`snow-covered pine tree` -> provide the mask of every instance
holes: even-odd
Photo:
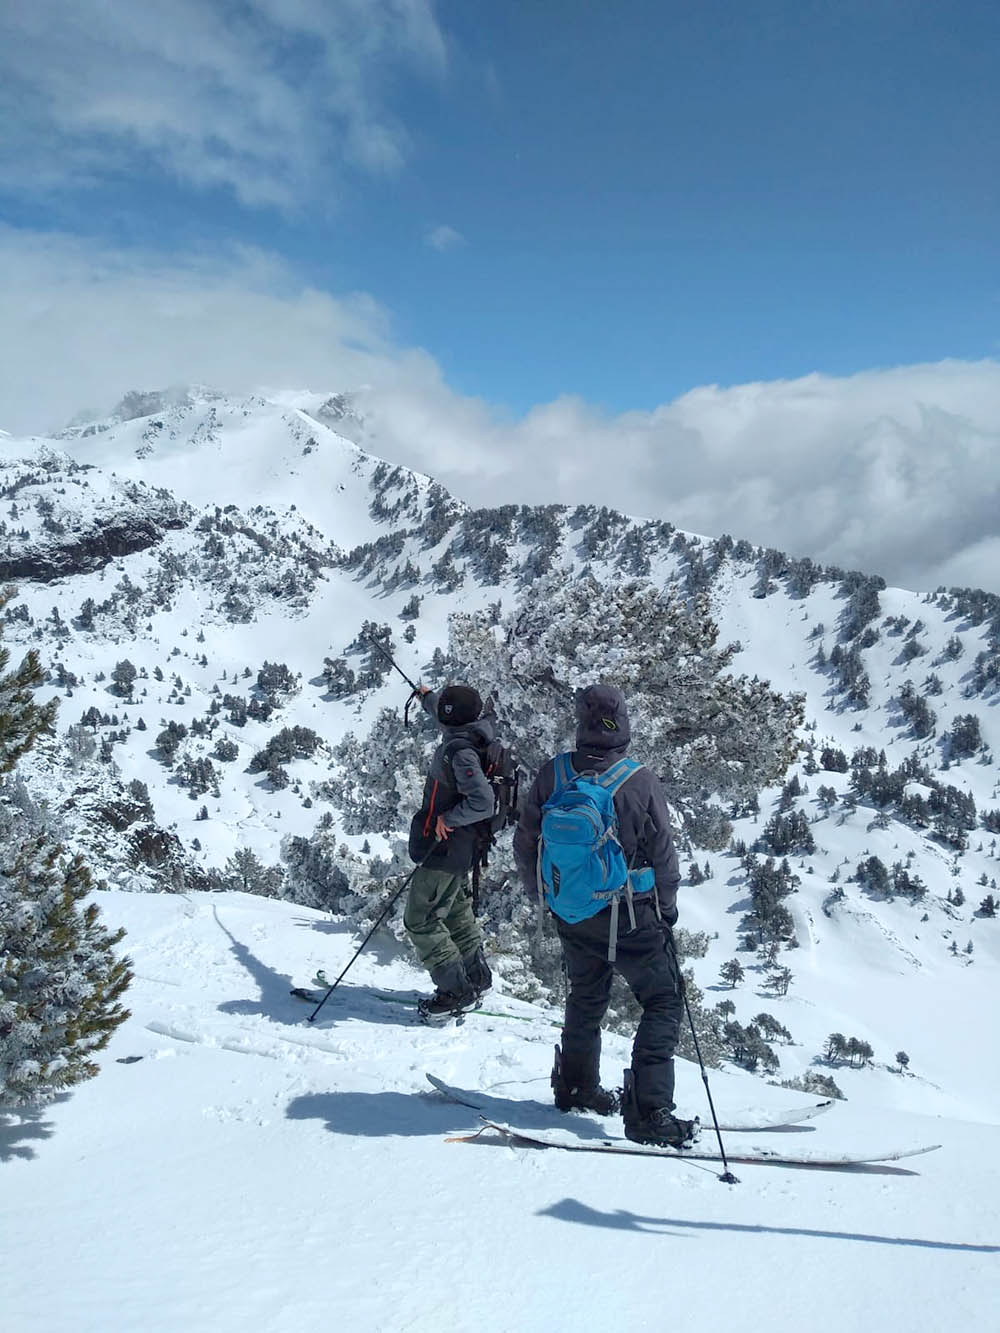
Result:
[[[116,957],[114,947],[124,938],[124,931],[110,932],[101,924],[97,903],[84,901],[94,887],[90,872],[79,855],[67,861],[58,845],[43,834],[23,842],[13,860],[0,865],[0,1105],[38,1104],[99,1072],[92,1056],[106,1045],[114,1029],[129,1015],[119,1002],[132,977],[127,960]]]
[[[45,830],[32,826],[14,801],[4,801],[5,790],[0,787],[0,812],[4,823],[0,863],[0,1106],[39,1104],[99,1071],[92,1058],[127,1015],[119,1002],[132,977],[127,961],[116,957],[114,950],[125,932],[108,932],[100,922],[97,904],[84,902],[94,885],[89,871],[80,857],[69,858]],[[30,652],[16,670],[4,675],[10,654],[0,645],[0,773],[10,774],[35,741],[52,730],[57,701],[37,705],[32,693],[44,677],[35,652]],[[10,589],[0,592],[0,612],[13,594]]]
[[[727,674],[736,646],[718,647],[718,630],[703,596],[684,601],[673,589],[662,590],[641,579],[612,584],[558,570],[524,592],[512,612],[494,626],[484,613],[453,615],[450,620],[450,655],[457,677],[467,677],[485,697],[492,693],[505,730],[525,766],[534,772],[551,753],[573,746],[575,691],[599,680],[615,684],[626,694],[632,719],[632,754],[658,772],[673,805],[687,816],[695,816],[713,797],[725,800],[748,798],[782,777],[798,749],[796,734],[804,713],[801,696],[783,697],[765,682]]]

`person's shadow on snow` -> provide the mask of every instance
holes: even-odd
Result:
[[[386,1092],[333,1092],[305,1094],[294,1099],[285,1110],[288,1120],[322,1119],[331,1133],[369,1137],[472,1134],[483,1128],[483,1118],[509,1124],[524,1131],[563,1128],[582,1139],[604,1139],[608,1133],[599,1123],[581,1115],[562,1116],[552,1105],[529,1100],[482,1096],[481,1110],[446,1101],[438,1092],[422,1090],[414,1093]],[[491,1143],[506,1142],[493,1136]]]
[[[302,1023],[316,1006],[290,995],[295,983],[292,978],[269,967],[227,929],[220,919],[217,909],[213,909],[216,923],[230,941],[231,952],[253,980],[258,990],[258,999],[243,998],[226,1001],[218,1005],[219,1012],[244,1016],[261,1016],[273,1022],[294,1026]],[[383,1024],[399,1024],[405,1011],[400,1005],[416,998],[411,992],[375,992],[369,988],[340,985],[316,1019],[315,1029],[326,1028],[346,1018],[357,1018],[367,1022]]]
[[[475,1130],[475,1113],[422,1094],[409,1094],[388,1091],[379,1093],[337,1092],[304,1094],[293,1099],[285,1110],[288,1120],[324,1119],[328,1131],[339,1135],[373,1137],[436,1135]]]

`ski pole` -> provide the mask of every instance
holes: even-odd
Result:
[[[435,843],[420,863],[413,869],[393,895],[375,922],[354,954],[307,1019],[311,1023],[362,952],[375,932],[385,919],[418,870],[422,867],[436,849],[438,843]]]
[[[369,637],[367,641],[402,677],[415,693],[420,694],[419,688],[402,670],[381,643],[373,637]]]
[[[683,977],[673,937],[672,931],[667,931],[673,956],[680,990],[688,1020],[695,1049],[712,1117],[724,1169],[723,1173],[719,1178],[723,1183],[734,1184],[739,1183],[738,1178],[730,1171],[711,1092],[706,1068],[702,1057]]]

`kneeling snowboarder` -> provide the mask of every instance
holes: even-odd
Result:
[[[677,919],[676,894],[680,876],[663,788],[654,773],[626,756],[631,737],[625,697],[614,687],[596,684],[578,693],[576,749],[548,760],[539,771],[523,805],[514,841],[515,857],[524,888],[552,912],[562,948],[569,984],[561,1047],[557,1047],[551,1085],[559,1109],[587,1108],[607,1115],[619,1108],[619,1096],[600,1085],[601,1023],[608,1009],[613,971],[622,974],[643,1010],[620,1103],[626,1137],[636,1142],[678,1146],[692,1136],[692,1123],[674,1118],[674,1057],[683,1007],[670,929]]]
[[[476,826],[493,817],[495,808],[495,793],[486,775],[480,757],[495,737],[494,719],[482,716],[482,701],[476,689],[457,683],[437,693],[420,688],[422,706],[442,725],[444,737],[431,759],[421,806],[410,823],[409,854],[419,866],[412,878],[403,922],[422,965],[428,969],[437,990],[420,1008],[428,1016],[452,1013],[474,1006],[492,985],[492,975],[483,951],[482,934],[474,913],[470,872],[480,848]]]

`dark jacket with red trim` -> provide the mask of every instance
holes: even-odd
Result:
[[[496,734],[494,717],[486,716],[477,721],[459,726],[442,725],[443,739],[432,757],[425,783],[421,806],[411,821],[409,851],[412,859],[434,869],[463,873],[471,869],[476,849],[476,837],[470,826],[492,817],[494,810],[494,794],[482,767],[481,756]],[[444,815],[446,825],[454,831],[434,849],[434,830],[438,815]],[[436,719],[438,695],[432,692],[422,696],[423,709]]]

